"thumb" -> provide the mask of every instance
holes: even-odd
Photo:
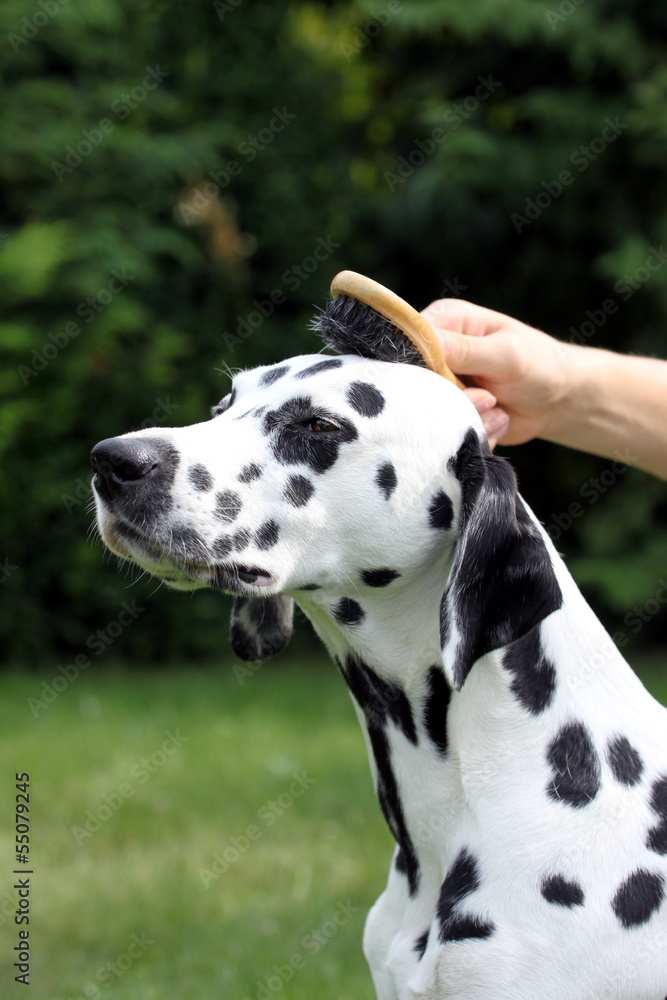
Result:
[[[440,329],[438,332],[442,339],[446,361],[456,374],[491,378],[499,372],[500,367],[497,350],[491,342],[492,338],[465,335],[458,332]]]

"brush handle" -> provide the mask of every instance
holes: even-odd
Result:
[[[446,362],[441,341],[429,323],[411,306],[395,293],[371,278],[349,270],[338,272],[331,284],[331,297],[341,294],[361,302],[374,310],[396,326],[420,352],[429,369],[442,376],[462,389],[467,388],[451,370]]]

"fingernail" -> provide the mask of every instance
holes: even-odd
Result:
[[[505,412],[501,412],[492,417],[490,421],[484,423],[487,434],[495,434],[498,438],[502,432],[506,431],[509,425],[509,417]]]
[[[479,399],[473,404],[478,413],[483,414],[492,409],[495,405],[495,397],[491,396],[487,396]]]

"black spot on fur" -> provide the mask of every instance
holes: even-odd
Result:
[[[272,547],[277,543],[280,531],[279,526],[275,521],[272,520],[267,522],[258,529],[255,536],[255,541],[258,548],[262,550],[266,550]]]
[[[249,621],[256,626],[260,626],[271,617],[272,610],[270,602],[268,603],[260,599],[248,599],[246,604],[248,617]]]
[[[613,773],[617,780],[624,785],[631,786],[636,784],[640,781],[643,771],[643,763],[639,754],[626,737],[618,736],[609,741],[607,755],[608,760]]]
[[[545,656],[540,640],[539,626],[535,626],[524,636],[507,646],[503,654],[503,665],[513,676],[511,689],[524,707],[533,714],[538,714],[545,710],[552,702],[556,686],[556,671],[551,661]]]
[[[393,836],[401,847],[399,871],[405,874],[408,881],[410,895],[415,895],[418,889],[420,877],[420,866],[405,821],[399,790],[391,762],[391,749],[384,729],[369,726],[369,736],[371,747],[377,770],[377,797],[386,822]]]
[[[443,757],[447,754],[448,748],[447,725],[447,715],[451,694],[451,690],[441,668],[433,666],[428,671],[428,692],[423,711],[423,722],[430,739]]]
[[[453,521],[453,506],[450,497],[443,491],[438,491],[432,499],[429,505],[429,523],[432,528],[446,531],[450,529]]]
[[[236,519],[242,508],[242,501],[238,494],[230,490],[225,490],[216,494],[216,507],[214,511],[214,516],[219,520],[229,523]]]
[[[169,529],[150,539],[147,539],[144,534],[129,525],[119,521],[115,526],[115,530],[120,537],[127,540],[158,562],[162,560],[165,549],[170,550],[173,546],[173,537]]]
[[[319,589],[319,584],[310,583],[312,584],[307,584],[297,588],[300,591],[311,591]]]
[[[236,396],[236,390],[234,389],[216,405],[211,408],[211,416],[214,417],[218,416],[227,411],[234,403]]]
[[[360,660],[350,656],[343,672],[352,694],[362,710],[369,725],[384,726],[389,719],[396,724],[410,742],[417,745],[418,739],[410,702],[400,686],[383,680],[375,671]]]
[[[391,763],[391,750],[385,731],[381,729],[374,729],[372,733],[369,732],[371,747],[377,770],[377,798],[385,820],[393,836],[397,842],[402,844],[402,838],[403,830],[407,834],[399,791]],[[411,869],[411,862],[408,856],[401,850],[397,856],[396,870],[407,876]],[[415,854],[414,862],[418,869],[418,861]]]
[[[454,908],[460,904],[464,898],[478,889],[480,884],[477,862],[466,848],[462,848],[443,881],[440,891],[437,910],[437,915],[441,922],[446,922],[451,916]]]
[[[395,469],[391,462],[386,462],[378,468],[375,479],[377,484],[384,493],[386,499],[388,500],[395,489],[398,481]]]
[[[274,383],[286,374],[289,370],[289,366],[281,366],[272,368],[263,373],[260,378],[258,383],[260,387],[268,386]]]
[[[624,927],[628,928],[638,926],[647,922],[660,906],[664,898],[664,877],[658,873],[653,873],[640,868],[627,878],[618,889],[612,901],[612,907],[616,916]]]
[[[306,505],[314,493],[314,488],[312,482],[304,476],[292,475],[287,481],[283,495],[285,500],[296,507],[301,507]]]
[[[471,427],[455,456],[447,463],[461,485],[461,504],[455,558],[441,606],[441,630],[444,638],[452,633],[450,617],[460,638],[455,648],[447,653],[447,667],[455,687],[462,686],[474,662],[487,653],[518,639],[562,605],[562,596],[546,546],[537,527],[529,516],[517,491],[516,478],[509,463],[491,453],[487,443]]]
[[[564,725],[549,745],[547,759],[553,770],[553,778],[547,790],[550,797],[555,800],[564,802],[576,808],[584,807],[595,797],[600,787],[600,763],[589,732],[583,724],[577,722]]]
[[[422,959],[427,947],[430,931],[428,928],[414,943],[413,950],[418,956],[419,960]]]
[[[349,598],[343,597],[333,610],[334,617],[340,622],[348,626],[355,626],[361,623],[365,616],[364,612],[360,605],[355,601]]]
[[[251,408],[238,416],[231,419],[238,420],[243,419],[249,416],[254,417],[258,417],[262,415],[266,412],[267,408],[266,406],[260,406]]]
[[[495,929],[494,924],[485,922],[474,916],[463,914],[457,911],[464,899],[478,888],[480,884],[477,862],[464,847],[460,852],[447,874],[442,884],[437,905],[437,914],[440,924],[439,941],[443,943],[471,938],[488,938]]]
[[[407,866],[405,856],[402,850],[399,848],[395,856],[394,860],[394,864],[395,870],[403,874],[407,874]]]
[[[444,935],[443,943],[458,941],[474,938],[484,939],[490,936],[495,929],[494,923],[487,923],[472,915],[454,915],[443,930]]]
[[[213,478],[204,465],[197,464],[190,467],[188,471],[188,479],[195,490],[204,492],[209,491],[213,488],[214,483]]]
[[[355,381],[348,386],[347,395],[347,399],[350,405],[359,413],[363,416],[371,418],[380,414],[385,406],[385,400],[384,396],[376,387],[369,383]]]
[[[561,875],[556,875],[544,879],[541,886],[541,893],[545,900],[550,903],[567,907],[572,907],[584,904],[584,892],[580,885],[576,882],[567,880]]]
[[[209,550],[207,546],[194,529],[181,525],[177,525],[172,528],[171,535],[171,548],[178,557],[182,557],[190,561],[205,563],[209,560]]]
[[[272,452],[281,464],[306,464],[316,473],[324,473],[336,462],[341,445],[354,441],[358,436],[357,430],[349,420],[314,407],[309,397],[295,397],[285,402],[281,407],[266,414],[264,421],[264,432],[269,435]],[[316,433],[307,429],[307,423],[316,418],[328,420],[337,425],[337,430]]]
[[[405,820],[398,786],[391,762],[391,748],[386,731],[387,721],[391,720],[413,744],[417,744],[417,734],[409,701],[401,688],[382,679],[369,667],[356,657],[350,655],[342,672],[352,695],[364,714],[377,773],[377,797],[385,819],[400,849],[397,859],[404,868],[408,882],[410,894],[414,896],[419,886],[420,874],[419,864]]]
[[[246,529],[239,529],[232,537],[232,543],[235,551],[241,551],[246,548],[250,541],[251,537],[251,533]]]
[[[361,577],[364,583],[371,587],[380,588],[387,586],[393,581],[402,575],[395,570],[387,568],[383,569],[365,570],[361,572]]]
[[[657,826],[649,831],[647,846],[652,850],[661,855],[667,854],[667,776],[662,776],[653,783],[650,802],[651,808],[660,816],[660,821]]]
[[[261,467],[255,463],[250,463],[242,469],[237,478],[241,482],[246,484],[256,480],[261,476],[263,471]]]
[[[232,608],[231,637],[234,652],[244,661],[254,661],[263,660],[281,651],[287,645],[292,633],[293,600],[285,595],[275,595],[267,598],[235,598]]]
[[[303,369],[295,374],[295,378],[300,379],[305,379],[325,371],[335,369],[341,367],[343,363],[341,359],[337,358],[329,358]]]
[[[227,535],[221,535],[213,542],[212,551],[216,558],[224,558],[231,552],[233,545],[232,541]]]

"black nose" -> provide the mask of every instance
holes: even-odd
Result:
[[[91,467],[96,476],[95,485],[99,493],[108,498],[118,495],[126,487],[143,479],[159,465],[159,455],[149,442],[136,439],[120,437],[103,440],[94,447],[90,454]]]

